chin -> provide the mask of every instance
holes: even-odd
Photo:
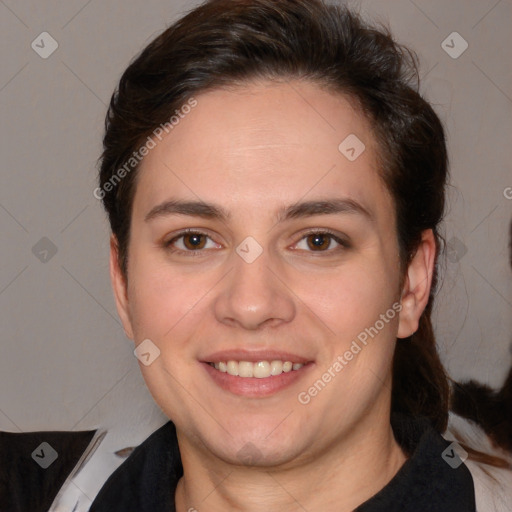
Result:
[[[204,427],[199,427],[198,436],[202,439],[203,443],[212,454],[230,464],[258,467],[271,467],[286,464],[294,460],[306,447],[312,445],[304,437],[305,433],[303,427],[286,425],[286,429],[275,428],[282,420],[276,421],[274,416],[273,421],[247,422],[240,420],[236,421],[236,430],[231,426],[229,433],[218,426],[209,428],[205,431]]]

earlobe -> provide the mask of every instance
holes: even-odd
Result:
[[[128,338],[133,340],[133,333],[129,311],[129,307],[127,291],[127,283],[119,265],[119,257],[118,245],[116,237],[112,234],[110,238],[110,274],[117,310],[122,322],[125,333]]]
[[[412,335],[418,328],[420,318],[429,300],[436,255],[436,241],[432,229],[423,231],[422,239],[417,249],[408,266],[405,276],[401,299],[402,309],[400,312],[399,324],[397,338],[406,338]]]

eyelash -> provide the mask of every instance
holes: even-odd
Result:
[[[322,251],[307,251],[305,252],[317,253],[317,256],[329,255],[350,248],[350,244],[345,240],[341,238],[335,233],[328,229],[312,229],[303,234],[303,235],[297,243],[312,235],[327,235],[341,246],[336,249],[330,249]],[[165,248],[174,254],[196,257],[197,256],[202,256],[204,252],[204,249],[192,250],[184,250],[178,249],[172,246],[173,243],[187,235],[199,235],[204,236],[212,240],[208,234],[194,229],[187,229],[178,233],[174,237],[163,244]]]

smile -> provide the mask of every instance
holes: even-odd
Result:
[[[259,361],[255,362],[228,360],[214,363],[210,361],[209,365],[223,373],[244,378],[267,378],[273,376],[278,376],[284,373],[298,370],[304,366],[302,363],[294,363],[290,361],[275,360],[269,361]]]

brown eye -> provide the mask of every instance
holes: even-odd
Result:
[[[183,240],[184,246],[188,249],[192,250],[201,249],[206,245],[206,239],[205,235],[198,233],[192,233],[183,235]]]
[[[348,249],[350,245],[348,241],[332,232],[324,230],[318,230],[316,231],[311,231],[303,236],[295,248],[297,248],[310,253],[315,252],[326,256],[335,254],[341,251]]]
[[[332,236],[328,234],[322,233],[316,233],[307,236],[308,247],[315,251],[319,250],[323,250],[329,248],[330,244],[331,244]]]
[[[176,253],[180,255],[199,256],[205,254],[207,249],[215,248],[219,248],[207,234],[199,231],[186,230],[188,231],[183,231],[168,241],[163,243],[165,248],[172,253]]]

